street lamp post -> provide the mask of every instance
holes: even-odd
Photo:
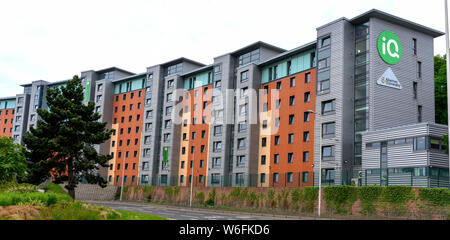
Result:
[[[194,166],[195,152],[195,148],[194,150],[192,159],[191,176],[191,182],[190,199],[190,208],[192,208],[192,203],[193,193],[193,189],[194,173]],[[184,141],[189,141],[188,139],[184,139]]]
[[[124,182],[124,178],[125,162],[125,156],[123,159],[122,171],[122,175],[121,188],[120,197],[120,201],[122,201],[123,189]],[[120,150],[117,151],[120,152]]]
[[[318,195],[319,193],[318,199],[319,197],[318,206],[318,215],[319,219],[321,215],[321,211],[322,189],[322,130],[323,132],[322,127],[321,119],[320,118],[319,125],[320,123],[319,148],[319,190]],[[314,114],[317,116],[321,117],[321,114],[313,111],[309,109],[308,113]]]

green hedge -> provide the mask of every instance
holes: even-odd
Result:
[[[305,187],[302,191],[300,199],[301,207],[301,211],[304,212],[312,212],[315,210],[317,203],[316,205],[318,198],[318,187]]]
[[[362,214],[371,215],[376,215],[377,211],[376,208],[379,201],[382,195],[384,188],[385,187],[377,186],[363,186],[358,189],[358,196],[360,200],[361,212]]]
[[[418,196],[421,201],[429,205],[439,207],[448,207],[450,204],[450,190],[448,189],[435,189],[419,188],[419,196]]]
[[[357,188],[353,186],[328,186],[324,188],[324,199],[326,203],[327,209],[328,209],[339,214],[346,214],[351,213],[351,211],[353,204],[357,199],[358,194]]]

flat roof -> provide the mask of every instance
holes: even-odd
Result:
[[[316,41],[312,41],[312,42],[306,44],[293,49],[280,54],[269,59],[265,61],[258,64],[256,65],[261,66],[262,66],[270,64],[276,62],[280,60],[297,54],[301,52],[303,52],[307,50],[314,49],[316,46]]]
[[[255,48],[263,47],[280,52],[285,52],[286,50],[270,44],[260,41],[253,43],[244,47],[229,53],[218,56],[219,57],[225,56],[228,55],[238,55],[243,54],[247,52],[252,49],[257,49]],[[216,56],[215,58],[217,58]]]
[[[64,80],[48,83],[47,86],[50,86],[55,85],[62,84],[66,83],[70,80],[72,79],[66,79],[68,80]]]
[[[181,57],[176,59],[175,59],[164,63],[155,65],[149,67],[147,68],[151,68],[157,66],[161,66],[165,67],[180,63],[184,62],[188,62],[201,67],[206,66],[205,64],[183,57]]]
[[[137,74],[120,68],[114,67],[110,67],[108,68],[107,68],[95,71],[95,72],[100,73],[108,72],[116,70],[119,71],[133,75]]]
[[[350,22],[354,25],[363,23],[367,21],[371,18],[376,18],[380,19],[414,30],[431,36],[435,38],[440,36],[445,35],[445,33],[419,24],[387,13],[376,9],[372,9],[351,19],[346,19],[348,18],[343,17],[331,22],[317,28],[317,30],[325,27],[337,22],[344,20]]]
[[[110,81],[112,82],[113,82],[113,83],[127,80],[135,78],[142,76],[146,76],[147,72],[143,72],[145,73],[136,74],[122,78]]]
[[[16,96],[12,96],[10,97],[0,97],[0,101],[7,100],[11,100],[16,99]]]
[[[415,30],[419,32],[421,32],[434,37],[439,37],[443,35],[445,35],[445,33],[416,23],[396,16],[387,13],[376,9],[372,9],[367,12],[360,15],[351,19],[350,21],[354,24],[358,24],[363,23],[371,18],[377,18],[397,24],[401,26]]]

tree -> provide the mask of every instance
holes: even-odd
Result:
[[[4,137],[0,137],[0,182],[5,181],[21,180],[25,177],[27,169],[27,162],[25,156],[24,147],[18,144],[15,144],[11,138]]]
[[[434,62],[435,84],[435,109],[436,123],[448,125],[447,101],[447,78],[446,59],[446,55],[442,56],[438,55],[434,57]]]
[[[97,144],[101,144],[110,138],[112,131],[106,128],[106,122],[99,122],[101,115],[94,112],[95,103],[89,102],[87,105],[83,104],[83,89],[80,79],[75,75],[73,79],[68,81],[66,85],[55,89],[48,88],[46,97],[48,109],[40,109],[37,111],[40,118],[35,129],[31,128],[29,132],[24,136],[23,140],[28,150],[27,157],[31,163],[30,182],[37,183],[44,181],[50,177],[54,177],[56,184],[66,180],[69,183],[64,187],[68,190],[70,197],[75,198],[75,188],[83,179],[92,184],[98,184],[102,187],[106,187],[107,181],[97,174],[100,167],[108,167],[108,161],[113,157],[109,155],[99,155],[94,147]]]

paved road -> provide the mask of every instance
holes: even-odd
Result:
[[[119,202],[115,202],[85,201],[85,202],[96,205],[100,205],[115,209],[144,213],[164,217],[173,220],[312,220],[315,218],[283,216],[277,216],[265,214],[252,214],[248,213],[232,212],[204,209],[193,209],[181,207],[166,206],[142,203]]]

